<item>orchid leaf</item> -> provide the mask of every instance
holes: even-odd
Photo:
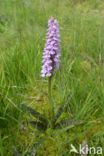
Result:
[[[65,119],[67,120],[63,120],[58,123],[55,125],[55,129],[59,129],[70,126],[74,126],[78,125],[83,124],[83,121],[80,121],[72,119]]]
[[[69,104],[71,97],[72,96],[67,96],[67,97],[64,101],[63,103],[59,108],[56,114],[53,119],[53,123],[55,123],[62,114],[65,110],[66,111],[67,108]]]
[[[32,115],[39,120],[44,124],[48,125],[48,120],[41,114],[37,111],[30,107],[25,105],[26,104],[22,104],[22,107]]]
[[[43,123],[35,121],[30,121],[30,123],[32,126],[40,131],[45,131],[47,129],[47,125],[44,125]]]

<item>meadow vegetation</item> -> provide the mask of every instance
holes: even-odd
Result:
[[[77,154],[70,153],[70,144],[74,144],[76,147],[84,141],[86,141],[89,146],[99,146],[104,147],[104,1],[98,0],[0,0],[0,156],[36,156],[73,156]],[[59,106],[63,103],[67,96],[70,96],[68,107],[61,117],[63,119],[69,118],[74,120],[83,121],[83,123],[78,125],[69,126],[68,129],[55,130],[49,129],[44,132],[38,131],[27,122],[33,118],[29,113],[22,111],[21,104],[24,103],[41,112],[47,119],[50,115],[50,107],[47,96],[48,92],[47,79],[40,78],[42,52],[44,47],[48,19],[52,16],[59,20],[61,37],[61,63],[60,70],[55,75],[52,82],[52,96],[54,100],[55,108],[55,112],[58,110]]]

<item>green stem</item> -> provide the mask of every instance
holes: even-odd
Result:
[[[53,121],[52,123],[53,119],[52,121],[54,114],[54,104],[53,103],[51,91],[52,91],[52,82],[51,84],[52,80],[52,77],[49,77],[48,82],[48,96],[49,102],[51,106],[51,110],[52,114],[51,119],[51,127],[53,127]]]
[[[51,83],[52,77],[49,77],[48,82],[48,90],[49,102],[52,100],[50,100],[51,98]]]

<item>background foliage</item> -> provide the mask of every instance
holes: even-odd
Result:
[[[6,156],[17,155],[21,154],[23,156],[36,155],[34,154],[45,156],[69,156],[70,146],[71,142],[76,146],[86,140],[90,146],[104,146],[104,118],[103,120],[104,112],[104,19],[104,2],[100,0],[4,0],[0,0],[0,156]],[[50,114],[47,96],[47,80],[41,79],[40,77],[41,61],[42,52],[44,45],[47,26],[47,20],[52,16],[56,17],[60,23],[61,41],[61,49],[62,53],[61,60],[61,67],[59,72],[55,75],[52,86],[53,86],[53,95],[55,106],[55,111],[56,111],[66,96],[70,94],[71,98],[70,103],[67,110],[61,118],[65,119],[67,117],[84,121],[84,124],[77,126],[69,127],[69,130],[54,131],[50,129],[45,133],[41,133],[29,126],[27,120],[32,117],[22,112],[21,105],[24,102],[43,113],[47,118]]]

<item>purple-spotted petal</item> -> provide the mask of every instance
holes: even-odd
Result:
[[[48,27],[46,41],[45,47],[43,53],[42,61],[42,65],[41,76],[44,77],[48,77],[52,76],[54,71],[59,68],[60,60],[59,61],[60,57],[60,41],[59,26],[57,20],[53,18],[51,18],[48,22]]]

